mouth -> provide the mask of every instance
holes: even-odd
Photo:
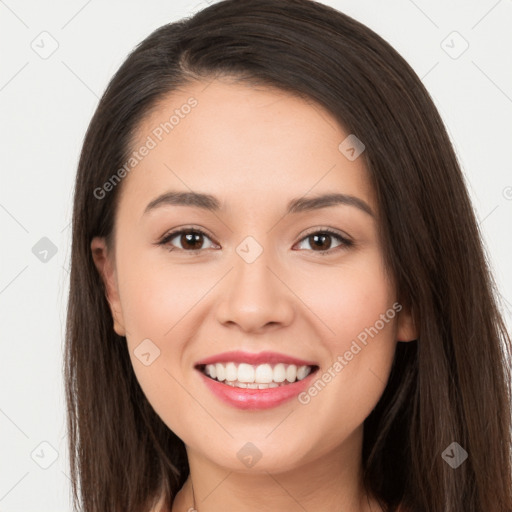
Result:
[[[243,410],[250,410],[254,411],[274,408],[291,400],[309,386],[320,367],[315,361],[309,361],[279,353],[268,351],[253,353],[242,351],[231,351],[216,355],[197,362],[195,368],[200,376],[207,390],[214,396],[225,404]]]
[[[320,367],[315,364],[303,364],[309,362],[273,353],[269,358],[264,353],[241,356],[239,352],[237,356],[231,356],[239,361],[232,361],[219,355],[194,365],[207,390],[224,403],[241,410],[254,411],[273,408],[291,400],[309,386]]]
[[[196,365],[196,369],[203,373],[208,379],[233,387],[244,389],[257,389],[262,390],[287,386],[303,380],[320,368],[316,365],[301,365],[281,363],[272,364],[266,363],[256,365],[245,363],[231,362],[219,362],[212,364],[202,364]]]

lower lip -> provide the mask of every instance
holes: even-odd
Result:
[[[267,409],[278,406],[292,399],[302,392],[309,384],[316,372],[311,372],[305,379],[274,388],[258,389],[240,388],[224,384],[208,377],[201,371],[197,370],[212,393],[226,403],[239,409],[252,410],[256,410]]]

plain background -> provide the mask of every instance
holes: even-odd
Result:
[[[0,322],[1,344],[0,371],[0,512],[32,510],[51,512],[71,510],[62,371],[62,353],[68,282],[71,207],[75,172],[85,131],[106,84],[132,48],[159,26],[190,15],[212,2],[204,0],[72,1],[0,0],[0,42],[2,59],[0,69],[1,140],[0,235]],[[512,174],[511,170],[512,122],[512,0],[431,1],[423,0],[329,0],[324,2],[359,20],[384,37],[406,58],[428,88],[447,126],[467,179],[510,325],[512,302]]]

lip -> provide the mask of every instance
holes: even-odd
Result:
[[[269,409],[280,405],[290,400],[299,394],[310,385],[312,380],[316,375],[318,368],[302,380],[287,384],[276,388],[258,389],[241,388],[233,387],[213,379],[207,376],[200,370],[198,371],[208,389],[215,395],[225,403],[240,409],[249,410],[254,410]]]
[[[300,359],[283,354],[268,351],[255,354],[241,351],[234,351],[221,353],[198,362],[195,366],[204,383],[211,392],[223,402],[242,410],[261,410],[276,407],[294,398],[310,385],[319,368],[318,363]],[[298,366],[313,366],[313,371],[306,377],[299,381],[274,388],[261,389],[254,389],[233,387],[208,377],[202,371],[205,365],[228,362],[243,363],[256,365],[265,363],[272,364],[282,363],[287,364],[294,364]]]
[[[266,364],[264,363],[273,364],[283,363],[286,364],[294,364],[298,366],[318,366],[317,362],[304,360],[288,355],[270,351],[266,351],[255,353],[240,351],[230,351],[226,352],[223,352],[197,362],[195,367],[209,364],[233,362],[238,363],[245,363],[253,365]]]

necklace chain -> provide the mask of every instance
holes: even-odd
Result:
[[[196,507],[196,503],[194,489],[192,480],[191,479],[191,484],[193,499],[193,510],[189,512],[198,512]]]

